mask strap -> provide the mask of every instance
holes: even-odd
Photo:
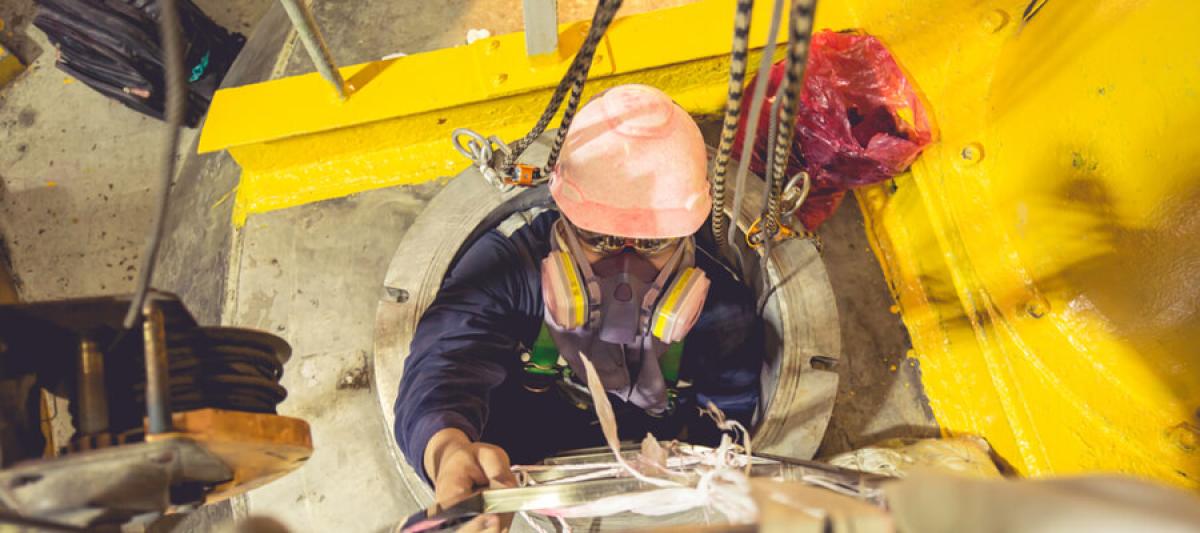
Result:
[[[643,315],[648,319],[662,293],[671,277],[681,270],[680,266],[685,263],[694,264],[694,239],[689,237],[680,244],[658,274],[651,289],[646,294],[642,303]]]
[[[561,248],[565,241],[567,252],[571,254],[581,272],[583,280],[586,286],[590,309],[598,309],[599,302],[596,295],[600,294],[600,288],[586,255],[579,244],[573,231],[567,230],[565,219],[560,216],[559,220],[555,222],[554,231],[556,237],[554,241],[557,246]]]

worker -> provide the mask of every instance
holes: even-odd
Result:
[[[548,187],[558,209],[537,214],[516,231],[493,230],[469,244],[417,325],[395,404],[395,437],[412,468],[434,484],[436,501],[449,504],[477,488],[513,485],[510,463],[529,464],[561,451],[605,444],[586,386],[583,356],[591,360],[612,404],[622,439],[641,440],[646,435],[712,445],[719,441],[720,429],[700,411],[711,404],[748,427],[759,404],[759,377],[763,364],[763,328],[757,316],[754,294],[693,237],[706,221],[711,208],[705,144],[696,122],[660,90],[642,85],[622,85],[603,92],[582,107],[568,133]]]

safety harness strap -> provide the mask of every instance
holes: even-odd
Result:
[[[564,377],[564,370],[568,370],[565,360],[561,359],[558,349],[547,325],[544,323],[524,363],[524,370],[528,378],[526,388],[537,391],[545,390],[552,380]],[[670,344],[668,349],[659,360],[660,369],[668,388],[668,397],[674,397],[676,392],[675,387],[678,380],[683,348],[683,341]]]
[[[557,376],[559,372],[559,352],[547,326],[544,322],[530,353],[530,360],[524,363],[525,372],[535,374]]]

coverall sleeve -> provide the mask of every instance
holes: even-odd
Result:
[[[489,232],[473,243],[444,280],[438,295],[419,321],[405,366],[395,407],[395,438],[412,467],[429,481],[423,465],[424,451],[429,440],[438,431],[448,428],[460,429],[473,440],[478,440],[487,419],[489,394],[503,382],[516,365],[522,332],[535,328],[541,317],[532,308],[529,266],[510,240],[496,232]]]

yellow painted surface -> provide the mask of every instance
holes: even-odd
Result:
[[[822,0],[818,12],[817,28],[861,28],[883,39],[924,95],[940,137],[906,175],[858,194],[872,240],[912,340],[932,409],[946,434],[982,434],[1019,472],[1034,476],[1099,471],[1124,472],[1196,488],[1200,479],[1200,162],[1200,49],[1193,41],[1200,28],[1200,3],[1165,0],[1040,1],[1029,21],[1022,16],[1030,0]],[[453,127],[466,127],[511,140],[529,130],[583,35],[582,23],[562,27],[560,58],[528,63],[520,34],[495,37],[466,46],[342,69],[355,93],[343,103],[316,73],[218,92],[201,139],[201,151],[229,150],[244,170],[234,215],[238,224],[253,213],[456,173],[466,164],[447,141]],[[724,102],[732,0],[714,0],[616,21],[596,58],[589,94],[618,83],[637,82],[660,86],[695,114],[716,112]],[[755,16],[753,44],[762,47],[768,14],[763,5]]]
[[[560,59],[531,64],[525,55],[523,33],[498,36],[463,46],[340,69],[353,92],[343,103],[317,73],[217,91],[198,145],[201,153],[227,149],[243,169],[235,206],[234,222],[241,225],[247,215],[393,185],[415,183],[456,174],[468,163],[451,146],[449,136],[453,128],[464,127],[513,141],[533,126],[587,31],[586,22],[560,26]],[[584,97],[619,83],[642,82],[662,88],[693,114],[717,113],[724,104],[734,4],[733,0],[710,0],[615,20],[597,53]],[[770,14],[766,2],[755,13],[751,38],[753,48],[764,46]]]
[[[24,66],[19,59],[2,45],[0,45],[0,87],[4,86],[19,74],[24,71]]]
[[[941,135],[905,176],[859,193],[871,238],[911,336],[931,406],[944,432],[984,435],[1019,472],[1034,476],[1100,471],[1129,473],[1192,488],[1200,487],[1200,46],[1200,3],[1163,0],[1038,1],[1031,19],[1022,18],[1030,0],[846,0],[821,2],[818,27],[860,27],[882,38],[922,91]]]

